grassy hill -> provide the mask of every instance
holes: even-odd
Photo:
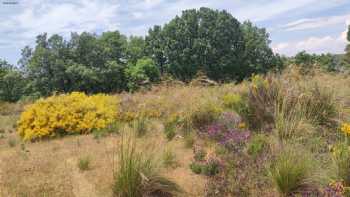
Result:
[[[302,75],[293,70],[287,70],[281,75],[253,76],[251,80],[239,84],[209,85],[193,82],[190,86],[173,82],[156,86],[149,90],[142,90],[133,94],[127,93],[108,96],[119,102],[111,107],[117,110],[113,127],[91,130],[91,132],[58,135],[23,141],[16,131],[19,118],[32,102],[0,103],[0,196],[27,196],[31,197],[50,196],[136,196],[140,193],[128,194],[120,191],[132,191],[124,183],[138,183],[144,195],[155,196],[294,196],[298,194],[321,196],[347,195],[347,188],[350,184],[350,156],[346,140],[346,123],[350,123],[350,77],[346,75],[315,72],[308,75]],[[129,161],[125,167],[130,171],[133,160],[139,166],[135,180],[125,175],[122,167],[125,160]],[[151,173],[147,174],[145,164],[140,161],[148,159],[152,161]],[[175,192],[162,193],[171,190]]]

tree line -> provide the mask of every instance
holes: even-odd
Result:
[[[64,92],[80,91],[88,93],[112,93],[126,91],[133,91],[146,84],[158,83],[162,78],[169,77],[186,82],[191,81],[199,72],[203,73],[209,78],[219,82],[240,81],[256,73],[264,73],[274,70],[281,70],[285,62],[291,60],[273,53],[269,45],[270,43],[269,35],[264,28],[260,28],[248,21],[241,23],[228,12],[206,8],[184,10],[181,14],[162,26],[157,25],[149,29],[147,35],[143,37],[133,36],[128,37],[117,31],[104,32],[100,35],[84,32],[80,34],[73,32],[68,40],[57,34],[49,36],[45,33],[37,36],[35,45],[32,49],[28,46],[22,49],[21,57],[17,67],[10,65],[5,61],[0,61],[0,100],[13,102],[27,96],[34,97],[47,96],[55,92]]]

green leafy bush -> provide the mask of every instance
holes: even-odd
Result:
[[[252,156],[254,158],[256,158],[260,153],[264,151],[264,149],[268,146],[268,142],[266,138],[267,137],[261,134],[259,134],[254,136],[253,136],[248,145],[247,146],[247,150],[248,154]]]
[[[78,163],[78,167],[81,171],[85,171],[90,169],[90,166],[91,160],[89,156],[87,156],[79,158]]]
[[[202,165],[195,162],[194,162],[190,164],[190,168],[192,171],[193,172],[196,174],[201,174],[202,172]]]

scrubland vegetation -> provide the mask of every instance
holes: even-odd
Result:
[[[128,197],[151,196],[169,197],[174,196],[325,196],[350,196],[350,77],[348,73],[346,55],[336,65],[332,55],[311,55],[303,52],[292,58],[285,58],[273,53],[269,47],[268,33],[247,22],[242,24],[225,11],[204,9],[187,11],[164,26],[152,28],[146,38],[126,38],[117,32],[108,32],[100,36],[85,33],[73,36],[71,41],[65,42],[57,35],[46,41],[46,35],[39,36],[35,50],[23,49],[22,69],[6,66],[0,74],[1,80],[16,87],[2,86],[0,109],[0,196],[93,196]],[[180,39],[185,33],[193,27],[186,22],[192,22],[198,26],[197,32],[188,34],[197,42],[185,43]],[[229,32],[221,37],[237,36],[228,41],[224,39],[217,44],[210,34]],[[206,29],[209,18],[217,20],[216,29]],[[241,50],[233,51],[229,46],[222,48],[221,44],[236,46],[243,43]],[[231,31],[222,31],[223,26]],[[15,74],[18,78],[9,78]],[[203,56],[203,49],[208,53]],[[19,83],[11,83],[10,79]],[[217,48],[212,48],[215,42]]]

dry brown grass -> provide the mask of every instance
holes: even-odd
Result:
[[[73,136],[47,141],[26,144],[12,149],[6,148],[0,149],[0,181],[1,195],[6,197],[19,196],[38,197],[43,196],[80,196],[112,196],[113,174],[113,169],[118,165],[116,160],[117,156],[117,146],[121,137],[117,135],[113,135],[97,140],[93,139],[92,135],[86,136]],[[173,140],[170,145],[162,134],[160,123],[155,122],[152,126],[153,130],[145,136],[137,139],[137,145],[146,150],[154,151],[156,156],[161,157],[164,149],[171,145],[179,158],[179,166],[175,169],[160,169],[161,173],[178,183],[186,193],[186,196],[202,196],[204,191],[205,178],[194,174],[189,170],[188,166],[192,157],[192,150],[184,148],[183,139],[179,139]],[[88,155],[91,159],[91,169],[83,172],[79,170],[76,164],[81,157]],[[126,132],[131,132],[130,128],[126,128]]]
[[[5,132],[0,140],[0,197],[24,196],[28,197],[55,196],[75,197],[86,196],[112,196],[113,174],[117,164],[117,154],[116,150],[120,139],[119,135],[111,135],[95,140],[92,135],[82,136],[72,136],[22,145],[20,140],[14,132],[10,133],[9,131],[14,131],[13,127],[23,106],[19,104],[13,104],[13,111],[11,111],[11,104],[6,104],[6,108],[0,114],[0,126]],[[188,86],[164,86],[154,87],[151,91],[117,95],[122,98],[122,111],[137,112],[141,110],[156,111],[161,115],[156,119],[162,119],[174,114],[183,115],[189,113],[204,102],[211,102],[221,106],[222,98],[227,93],[246,91],[247,81],[239,85],[228,84],[219,86],[208,87]],[[176,155],[178,164],[176,168],[159,168],[161,174],[175,181],[185,192],[182,196],[204,196],[205,188],[207,181],[206,177],[192,173],[189,166],[193,158],[193,150],[185,147],[185,139],[177,136],[170,142],[164,137],[162,121],[153,119],[148,132],[145,136],[137,139],[137,143],[141,148],[152,151],[161,158],[165,148],[171,148]],[[316,82],[329,89],[334,91],[341,111],[338,121],[350,121],[350,76],[318,73],[312,77],[302,77],[292,72],[287,72],[281,77],[286,79],[286,83],[298,83],[305,85]],[[80,158],[86,156],[91,157],[91,168],[87,171],[80,171],[76,164]],[[7,143],[9,138],[15,138],[18,143],[12,149]],[[263,188],[261,190],[251,191],[250,194],[271,194],[270,190],[262,193]],[[209,146],[206,141],[194,140],[202,146]],[[126,127],[126,133],[132,130]]]

